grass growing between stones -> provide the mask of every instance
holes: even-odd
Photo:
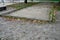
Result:
[[[32,19],[28,18],[20,17],[8,16],[1,16],[0,14],[0,17],[6,18],[8,21],[20,21],[33,23],[42,24],[48,23],[49,21],[44,20]]]
[[[60,3],[59,2],[53,5],[55,6],[55,7],[57,11],[60,11]]]
[[[18,3],[11,5],[8,6],[11,7],[18,9],[16,10],[18,10],[28,7],[39,3],[35,2],[28,2],[30,3],[25,4],[27,3]]]
[[[56,13],[55,15],[56,11],[56,10],[54,6],[53,7],[51,10],[49,14],[49,18],[50,22],[51,22],[55,23],[56,19]]]
[[[56,10],[60,11],[60,6],[56,6]]]
[[[54,22],[55,24],[56,20],[56,11],[60,11],[60,5],[56,4],[53,4],[53,6],[49,14],[49,16],[50,22]]]

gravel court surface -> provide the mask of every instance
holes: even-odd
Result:
[[[1,18],[0,16],[0,38],[4,39],[4,40],[8,39],[9,40],[57,40],[55,39],[60,40],[60,35],[59,37],[60,33],[59,29],[60,30],[59,28],[60,24],[59,26],[60,23],[56,22],[55,24],[48,24],[50,23],[46,24],[38,24],[26,22],[20,21],[16,20],[18,21],[9,21],[4,18]]]

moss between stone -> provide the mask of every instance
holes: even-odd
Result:
[[[26,4],[24,3],[18,3],[11,5],[8,6],[11,7],[18,9],[16,10],[18,10],[28,7],[39,3],[36,2],[30,2]]]
[[[0,14],[0,17],[3,17],[7,19],[8,20],[13,21],[17,20],[27,22],[37,23],[41,24],[50,22],[48,21],[35,19],[26,18],[22,17],[18,17],[8,16],[1,16]]]
[[[56,10],[60,11],[60,6],[56,6]]]
[[[49,18],[50,22],[51,22],[55,23],[56,19],[55,11],[56,13],[56,11],[54,7],[53,7],[50,12],[49,14]]]

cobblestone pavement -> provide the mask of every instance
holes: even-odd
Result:
[[[60,22],[57,22],[53,24],[48,24],[50,23],[46,24],[39,24],[33,23],[26,21],[28,22],[18,21],[20,20],[14,21],[9,21],[4,18],[1,18],[0,16],[0,38],[2,38],[2,40],[60,40]]]

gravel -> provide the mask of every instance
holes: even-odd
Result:
[[[28,22],[18,21],[19,20],[13,21],[9,21],[4,18],[0,17],[0,36],[1,40],[60,40],[60,29],[59,28],[60,24],[59,26],[60,23],[56,22],[55,24],[48,24],[50,23],[45,24],[41,24],[31,23],[27,21]]]

